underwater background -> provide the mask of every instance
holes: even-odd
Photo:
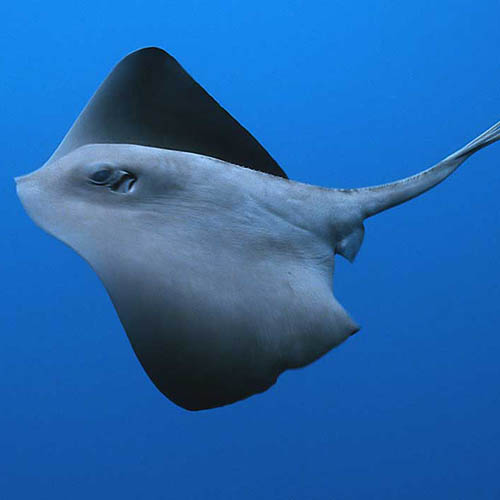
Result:
[[[45,162],[104,77],[123,56],[140,47],[154,45],[167,49],[212,96],[257,137],[293,180],[333,187],[357,187],[400,179],[438,162],[500,119],[500,3],[496,1],[361,1],[357,2],[276,0],[272,2],[198,1],[45,2],[30,0],[0,4],[0,93],[1,97],[0,246],[2,284],[0,312],[0,499],[181,499],[185,500],[264,499],[282,500],[393,499],[500,499],[500,362],[499,308],[500,296],[500,143],[473,156],[446,182],[419,198],[367,221],[365,242],[353,266],[338,256],[334,280],[336,296],[362,327],[360,332],[311,366],[283,374],[271,390],[228,407],[193,413],[178,408],[157,391],[138,363],[103,287],[88,265],[66,246],[35,227],[24,213],[15,193],[13,177],[33,171]]]

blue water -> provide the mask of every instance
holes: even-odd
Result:
[[[173,405],[155,389],[136,360],[102,285],[86,263],[68,248],[36,228],[23,211],[15,195],[13,177],[36,169],[48,158],[98,84],[121,57],[140,46],[156,45],[167,49],[225,107],[260,140],[293,179],[326,186],[351,187],[380,183],[409,175],[435,163],[500,119],[500,4],[496,1],[345,2],[276,0],[272,2],[192,1],[50,2],[4,2],[0,7],[0,93],[1,97],[0,246],[2,281],[0,316],[0,499],[175,499],[190,500],[499,499],[500,400],[499,395],[500,209],[500,144],[478,153],[446,182],[420,198],[369,220],[364,244],[354,266],[339,257],[335,277],[336,295],[362,326],[360,333],[310,367],[285,374],[271,390],[229,407],[192,414]]]

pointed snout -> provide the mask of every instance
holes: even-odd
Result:
[[[25,211],[34,222],[39,225],[39,217],[44,210],[44,201],[43,191],[41,188],[39,169],[29,174],[21,176],[15,177],[16,189],[17,194]]]
[[[34,177],[35,172],[20,176],[14,178],[16,186],[16,191],[18,196],[23,204],[25,206],[24,199],[28,191],[32,189],[36,183]]]
[[[38,170],[36,170],[32,172],[31,173],[15,177],[14,176],[14,180],[16,184],[16,188],[19,189],[19,186],[35,179]]]
[[[18,176],[14,178],[14,180],[16,184],[16,188],[18,188],[22,183],[30,179],[31,174],[25,174],[27,175]]]

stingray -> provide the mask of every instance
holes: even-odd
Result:
[[[338,254],[353,262],[363,240],[365,219],[414,198],[440,183],[476,151],[500,139],[500,122],[434,166],[408,178],[381,185],[354,189],[331,189],[292,181],[254,137],[223,109],[171,56],[159,48],[145,48],[128,55],[116,66],[95,93],[50,159],[37,171],[16,179],[18,194],[27,213],[38,226],[70,246],[90,264],[106,288],[139,361],[157,388],[177,405],[190,410],[214,408],[241,400],[271,387],[283,371],[306,366],[349,338],[360,329],[333,295],[334,256]]]

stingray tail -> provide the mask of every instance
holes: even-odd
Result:
[[[369,217],[416,197],[440,183],[458,168],[466,159],[479,150],[495,142],[500,140],[500,122],[498,122],[469,143],[434,166],[417,174],[407,178],[386,184],[358,189],[348,190],[354,197],[357,205],[361,210],[364,218]]]

